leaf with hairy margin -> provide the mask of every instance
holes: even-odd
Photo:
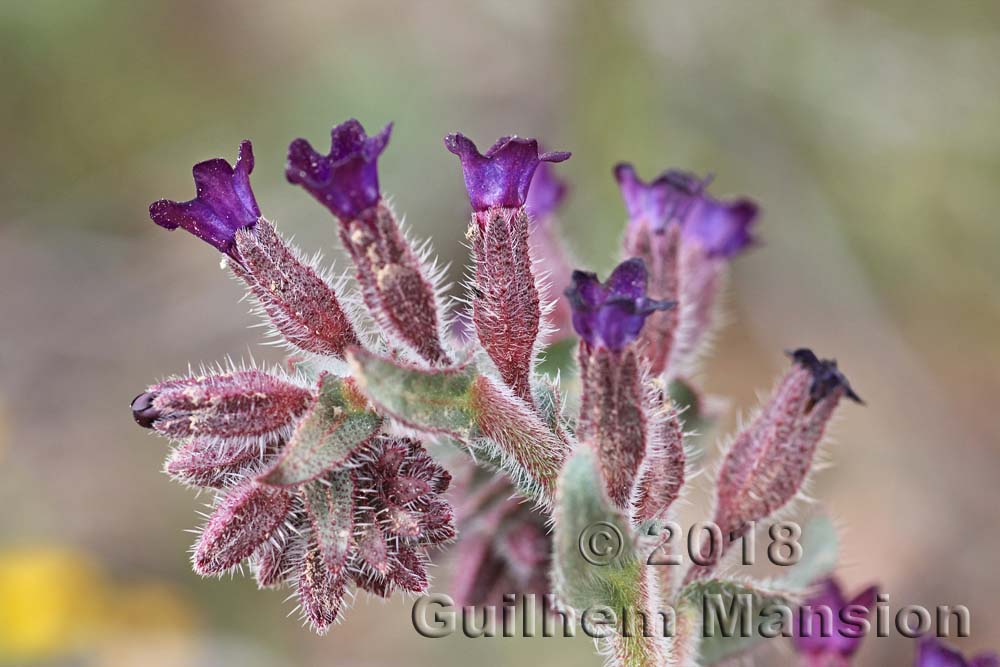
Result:
[[[819,515],[810,520],[803,529],[801,541],[803,552],[802,558],[795,566],[790,566],[785,576],[763,584],[750,581],[712,579],[690,583],[681,593],[682,603],[696,609],[699,616],[700,654],[702,664],[713,664],[736,656],[752,649],[766,639],[757,634],[759,622],[772,617],[768,615],[761,616],[761,611],[769,604],[794,605],[796,599],[815,581],[830,573],[837,562],[838,540],[835,528],[828,517]],[[750,595],[750,617],[752,631],[747,637],[739,636],[739,625],[735,636],[726,636],[717,623],[704,628],[705,595],[719,594],[726,614],[737,595]],[[739,613],[739,604],[747,598],[737,598],[735,610]]]
[[[453,437],[467,443],[473,434],[476,423],[472,398],[472,388],[477,375],[475,368],[469,365],[446,369],[428,370],[406,365],[374,355],[354,347],[348,354],[361,390],[385,411],[400,422],[410,427],[433,434]]]
[[[384,412],[411,428],[433,435],[450,437],[483,451],[489,457],[497,455],[502,459],[501,466],[510,472],[526,495],[545,502],[551,495],[568,447],[565,434],[555,434],[531,406],[515,396],[509,389],[467,365],[449,369],[424,369],[406,365],[354,348],[348,354],[361,390]]]
[[[305,483],[343,465],[351,454],[368,443],[378,432],[382,424],[382,418],[367,408],[366,401],[357,391],[352,381],[329,374],[320,376],[319,396],[314,404],[300,421],[276,462],[258,477],[260,482],[273,486],[293,486]]]

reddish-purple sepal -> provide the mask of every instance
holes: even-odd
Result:
[[[284,583],[297,572],[305,556],[306,518],[300,514],[290,518],[287,524],[289,528],[263,542],[253,556],[251,562],[257,583],[260,588],[271,588],[279,586]]]
[[[345,576],[340,572],[335,572],[326,566],[326,561],[318,545],[312,540],[308,546],[297,581],[297,591],[301,609],[306,620],[315,632],[322,635],[326,633],[339,616],[346,587]]]
[[[386,335],[392,340],[414,351],[421,358],[431,365],[445,365],[451,362],[444,346],[440,328],[442,313],[437,301],[434,283],[425,267],[401,231],[393,213],[382,203],[367,210],[358,218],[347,221],[340,226],[340,239],[356,267],[356,275],[365,304]]]
[[[636,524],[657,519],[662,519],[679,496],[686,479],[686,456],[683,440],[683,428],[678,414],[672,409],[667,415],[655,421],[651,426],[651,438],[644,461],[638,475],[638,482],[633,502],[633,519]]]
[[[810,351],[803,348],[792,353],[794,364],[781,381],[777,389],[753,421],[740,433],[729,447],[718,476],[715,521],[721,528],[724,544],[706,556],[709,565],[691,570],[688,579],[706,575],[733,541],[746,533],[752,523],[768,517],[789,503],[801,489],[813,465],[814,456],[831,416],[843,396],[859,400],[832,360],[820,360]]]
[[[647,433],[649,408],[647,393],[642,384],[642,372],[636,350],[629,348],[617,352],[602,346],[594,348],[582,341],[580,347],[580,362],[582,391],[581,408],[577,430],[577,437],[595,448],[607,495],[617,508],[623,510],[628,507],[639,468],[645,458],[648,439]]]
[[[274,448],[270,446],[263,448],[248,446],[233,440],[221,440],[209,438],[193,438],[173,450],[166,463],[165,470],[173,479],[188,485],[204,487],[219,488],[229,486],[257,473],[267,459],[273,456]]]
[[[472,286],[473,320],[478,338],[505,382],[523,400],[532,403],[530,380],[536,353],[535,346],[539,335],[541,312],[539,294],[528,243],[528,218],[522,209],[494,208],[475,214],[467,235],[471,243],[474,262],[474,280]]]
[[[299,349],[315,354],[342,357],[345,347],[360,344],[352,322],[343,309],[335,291],[299,254],[280,237],[270,223],[262,218],[254,228],[242,230],[236,234],[236,246],[244,263],[231,266],[234,273],[243,280],[260,307],[261,314],[269,321],[284,340]]]
[[[286,519],[293,503],[293,495],[285,491],[262,486],[248,480],[227,493],[220,502],[206,524],[194,548],[193,563],[195,571],[204,576],[222,573],[234,567],[254,552]]]

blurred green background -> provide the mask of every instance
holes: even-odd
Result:
[[[549,148],[573,150],[574,158],[559,168],[574,188],[560,221],[575,252],[596,270],[610,267],[625,216],[609,169],[617,160],[632,160],[647,178],[670,165],[717,174],[714,192],[750,194],[763,204],[762,245],[734,264],[725,326],[703,375],[707,387],[731,400],[720,434],[732,427],[783,367],[782,349],[803,344],[838,359],[869,407],[844,407],[827,469],[811,490],[846,527],[843,577],[852,586],[878,580],[898,605],[967,604],[974,631],[961,648],[999,647],[996,508],[1000,502],[1000,429],[995,406],[1000,390],[1000,224],[1000,3],[877,1],[528,2],[133,2],[0,2],[0,142],[4,156],[0,178],[0,664],[69,664],[73,655],[95,665],[379,665],[399,661],[444,665],[599,664],[587,640],[422,639],[411,629],[408,602],[359,601],[345,623],[321,639],[298,627],[281,593],[257,593],[251,580],[199,580],[189,569],[185,551],[202,502],[159,473],[166,446],[132,424],[127,403],[153,379],[228,354],[276,360],[277,350],[260,346],[238,286],[219,272],[216,251],[184,234],[168,234],[148,221],[145,208],[154,198],[191,198],[190,166],[198,159],[234,156],[240,139],[253,138],[257,161],[253,183],[263,212],[307,248],[322,248],[340,264],[332,221],[307,195],[283,182],[284,150],[299,135],[322,146],[331,125],[354,115],[372,129],[396,120],[392,144],[380,163],[383,186],[418,235],[429,237],[460,278],[467,207],[457,160],[441,146],[444,133],[461,129],[485,147],[505,132],[541,137]],[[910,664],[913,642],[899,637],[866,641],[860,665]],[[438,569],[437,590],[447,590],[447,565]]]

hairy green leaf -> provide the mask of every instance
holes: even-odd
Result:
[[[352,349],[349,354],[360,387],[382,410],[407,426],[430,433],[448,436],[468,442],[476,426],[472,403],[472,387],[477,374],[472,366],[464,366],[452,369],[428,370],[406,365],[374,355],[359,349]]]
[[[383,419],[367,408],[365,400],[358,392],[351,381],[328,374],[321,377],[319,395],[315,403],[300,421],[277,462],[260,476],[260,482],[275,486],[293,486],[312,480],[342,465],[352,453],[369,442],[378,433]]]

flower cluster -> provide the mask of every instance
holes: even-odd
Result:
[[[642,334],[648,348],[651,370],[674,379],[689,376],[713,328],[713,318],[727,262],[755,243],[751,231],[758,215],[758,207],[752,200],[742,198],[731,201],[718,200],[707,193],[711,178],[700,179],[691,173],[670,169],[648,183],[638,177],[632,165],[622,162],[614,170],[629,217],[624,243],[627,255],[644,258],[651,273],[650,288],[651,297],[678,302],[678,309],[655,316]]]
[[[305,618],[320,632],[328,628],[337,618],[349,582],[385,598],[395,589],[417,593],[427,590],[426,548],[451,541],[455,534],[451,507],[443,498],[452,477],[413,440],[378,435],[360,443],[341,464],[304,481],[288,485],[289,440],[308,431],[321,411],[343,395],[344,386],[333,392],[325,375],[315,391],[292,379],[253,369],[167,380],[151,387],[132,402],[134,420],[176,442],[164,470],[183,484],[217,490],[214,507],[192,550],[194,571],[207,577],[228,572],[247,559],[261,588],[290,582],[295,586]]]
[[[243,284],[258,313],[292,353],[288,371],[241,367],[160,381],[135,398],[131,408],[136,423],[174,441],[165,471],[181,483],[215,490],[214,507],[192,552],[196,572],[215,576],[249,562],[261,588],[291,584],[307,621],[321,633],[338,619],[351,586],[380,597],[427,590],[429,549],[464,535],[456,549],[455,595],[468,604],[495,602],[509,594],[554,592],[567,611],[603,604],[650,611],[663,601],[680,609],[683,622],[674,639],[623,631],[607,638],[603,650],[621,665],[703,664],[732,655],[700,638],[700,598],[714,591],[765,593],[749,579],[728,579],[720,564],[736,539],[792,504],[810,474],[827,424],[843,398],[861,401],[835,363],[804,348],[791,352],[792,364],[755,418],[730,440],[716,480],[714,518],[725,536],[692,565],[661,570],[643,567],[690,479],[688,419],[703,420],[690,379],[699,351],[714,326],[714,309],[729,262],[750,244],[758,206],[747,199],[721,200],[707,194],[708,181],[673,169],[645,184],[628,164],[615,168],[629,220],[617,267],[603,283],[594,272],[574,271],[553,222],[567,188],[553,168],[570,153],[541,151],[537,140],[504,136],[483,154],[461,133],[445,137],[445,147],[459,157],[471,209],[466,234],[471,249],[465,334],[454,318],[460,309],[443,295],[442,274],[405,232],[381,189],[377,164],[387,151],[393,125],[372,136],[354,119],[334,127],[326,156],[300,138],[289,146],[285,175],[333,214],[338,236],[353,266],[353,279],[334,280],[284,239],[261,213],[248,181],[254,163],[250,143],[243,142],[235,167],[220,158],[195,165],[196,198],[188,202],[158,201],[149,208],[153,221],[169,229],[182,228],[224,253],[228,270]],[[623,540],[621,554],[607,567],[595,569],[579,559],[581,529],[595,523],[613,526]],[[547,348],[576,334],[579,341],[562,383],[539,365]],[[449,447],[467,473],[447,500],[451,478],[427,443]],[[790,599],[803,592],[790,582],[766,591]],[[816,654],[822,647],[802,635],[799,649]],[[806,571],[797,580],[826,576],[827,571]],[[846,645],[833,647],[842,657],[854,650]]]

